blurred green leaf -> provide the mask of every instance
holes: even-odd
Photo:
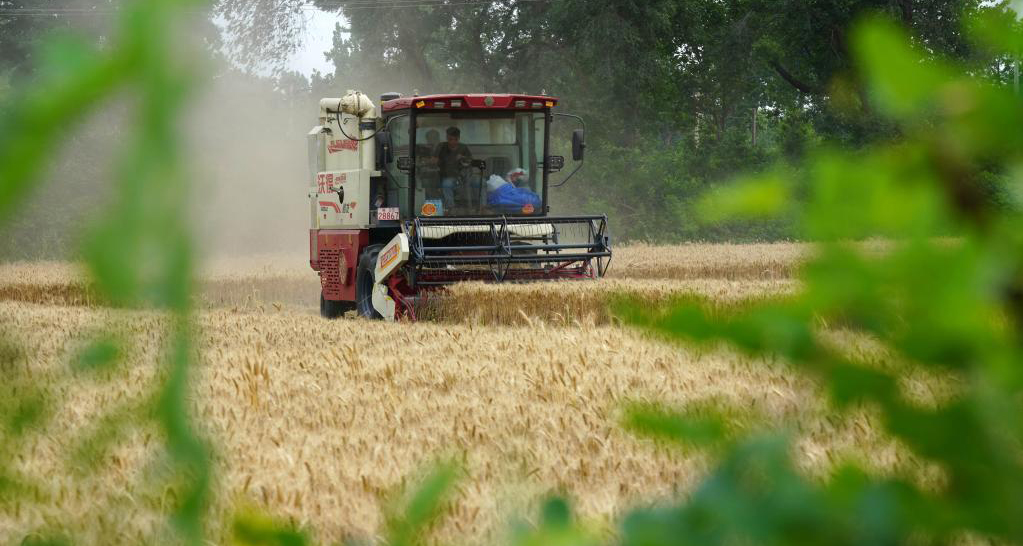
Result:
[[[92,341],[80,350],[72,362],[72,368],[77,372],[89,372],[93,373],[108,370],[115,366],[121,354],[118,342],[110,337],[102,337]]]
[[[544,503],[541,512],[541,526],[551,528],[568,528],[572,522],[572,516],[570,507],[565,499],[556,497],[548,500]]]
[[[190,0],[134,0],[118,6],[119,24],[107,47],[99,49],[67,35],[43,40],[37,83],[5,100],[0,115],[0,219],[6,218],[40,176],[57,145],[85,117],[118,92],[129,90],[135,93],[136,124],[131,147],[125,151],[118,174],[113,207],[88,234],[82,252],[99,294],[117,306],[156,306],[172,311],[170,344],[165,362],[166,383],[160,387],[156,410],[149,413],[163,429],[171,462],[174,486],[182,491],[179,504],[172,507],[173,521],[185,542],[198,545],[205,541],[204,516],[207,507],[211,473],[208,449],[195,431],[186,401],[192,354],[190,320],[192,252],[186,215],[187,185],[181,164],[178,119],[192,84],[191,72],[179,57],[175,22],[182,6],[201,4]],[[112,412],[83,444],[79,459],[97,458],[138,416],[130,412]],[[107,370],[117,359],[117,345],[109,339],[99,338],[74,357],[73,371]],[[40,424],[44,398],[21,396],[9,423],[15,431]]]
[[[118,443],[126,438],[133,428],[144,426],[147,419],[151,417],[152,412],[150,399],[144,396],[141,400],[135,399],[123,402],[93,418],[75,440],[75,446],[71,455],[70,461],[76,473],[83,474],[94,472],[106,462],[106,457]]]
[[[55,149],[59,136],[81,121],[87,113],[113,92],[128,72],[129,66],[122,58],[115,57],[88,64],[73,63],[67,72],[61,72],[62,85],[46,88],[44,92],[21,95],[14,100],[14,106],[3,111],[5,115],[0,121],[0,219],[4,219],[17,202],[24,198],[28,190],[38,179],[40,172],[46,164],[49,150]]]
[[[819,155],[810,167],[815,183],[811,189],[812,204],[807,207],[804,220],[807,237],[819,241],[856,240],[871,237],[920,237],[946,233],[951,229],[950,212],[943,200],[940,191],[929,182],[934,173],[926,162],[925,150],[909,145],[902,145],[874,154],[840,154],[826,153]]]
[[[935,106],[939,89],[951,79],[952,72],[934,60],[927,60],[911,46],[905,31],[886,18],[874,18],[866,21],[855,27],[851,40],[855,55],[861,62],[860,66],[879,105],[895,118],[908,119],[914,116],[928,115]]]
[[[20,436],[30,429],[42,426],[49,414],[49,396],[43,388],[35,388],[29,385],[23,385],[19,392],[7,400],[3,404],[5,429],[14,436]]]
[[[422,544],[431,525],[440,517],[445,502],[449,496],[458,476],[459,467],[452,462],[437,464],[427,475],[410,495],[406,503],[387,521],[387,543],[391,546],[413,546]]]
[[[702,222],[717,223],[727,220],[769,218],[781,215],[793,206],[792,184],[785,179],[782,173],[753,180],[739,181],[709,193],[701,199],[699,207]]]
[[[189,376],[191,343],[189,317],[178,315],[173,326],[172,344],[167,353],[169,376],[163,386],[157,402],[156,417],[166,436],[167,450],[177,465],[180,473],[187,478],[188,485],[180,505],[176,507],[173,520],[185,536],[196,541],[201,540],[203,533],[203,515],[207,507],[207,496],[211,477],[209,449],[195,432],[187,405],[187,393]]]
[[[545,500],[541,508],[541,518],[538,526],[531,528],[521,528],[513,535],[512,544],[516,546],[595,546],[601,543],[596,536],[578,524],[574,517],[568,501],[560,497],[553,497]]]
[[[879,400],[890,401],[896,398],[898,394],[898,389],[895,379],[886,373],[858,366],[846,365],[831,365],[830,370],[830,393],[834,401],[841,407],[868,400]]]
[[[289,524],[280,522],[259,513],[252,509],[249,509],[240,514],[235,516],[232,526],[232,543],[238,546],[304,546],[311,543],[306,533]]]
[[[723,400],[711,398],[689,401],[683,408],[671,410],[656,404],[636,404],[627,408],[624,419],[625,427],[640,435],[667,441],[685,447],[720,449],[728,446],[741,434],[746,433],[759,420],[749,410],[737,407]]]
[[[989,175],[1020,165],[1023,100],[971,72],[924,59],[895,24],[876,19],[863,22],[851,35],[859,66],[879,106],[901,126],[901,138],[858,151],[828,150],[810,158],[807,203],[798,215],[817,248],[802,270],[800,292],[783,300],[752,301],[726,309],[690,298],[657,309],[626,302],[615,307],[625,322],[674,340],[711,344],[726,343],[755,356],[780,356],[821,382],[839,409],[876,409],[883,431],[899,442],[899,454],[933,466],[938,475],[924,480],[901,463],[881,477],[845,464],[824,480],[810,480],[795,470],[785,437],[750,438],[725,451],[722,462],[689,499],[635,512],[626,517],[622,534],[624,544],[890,544],[955,543],[967,535],[1001,543],[1023,543],[1023,366],[1023,212],[992,199],[1008,178]],[[718,425],[656,414],[639,416],[640,427],[668,437],[719,438]],[[997,13],[998,19],[979,21],[972,29],[992,47],[1018,47],[1019,22]],[[925,374],[951,386],[945,396],[919,397],[906,388],[905,377]],[[776,183],[769,174],[763,184]]]
[[[665,439],[684,444],[699,446],[714,446],[725,439],[726,427],[722,420],[711,416],[694,417],[687,415],[669,413],[655,408],[631,408],[626,417],[626,427],[639,434],[651,437]]]
[[[40,537],[34,536],[30,536],[21,541],[20,546],[72,546],[73,542],[66,537],[58,536]]]
[[[766,303],[743,303],[730,306],[715,305],[691,299],[672,300],[661,306],[652,306],[638,302],[623,301],[614,305],[614,311],[628,323],[645,327],[669,339],[682,342],[718,343],[721,339],[727,339],[746,352],[757,354],[773,352],[794,358],[811,358],[822,349],[815,341],[809,321],[811,316],[807,310],[796,302],[779,300]]]
[[[968,22],[967,29],[973,38],[979,45],[987,48],[997,53],[1018,56],[1023,52],[1023,27],[1016,12],[1006,5],[1001,5],[989,10],[985,10]]]

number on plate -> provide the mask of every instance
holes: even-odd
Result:
[[[399,220],[399,209],[396,207],[389,207],[385,208],[377,208],[377,220]]]

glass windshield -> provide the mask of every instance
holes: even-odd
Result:
[[[428,216],[535,215],[543,212],[543,157],[545,129],[543,112],[440,112],[420,113],[416,118],[415,145],[416,162],[414,215]]]

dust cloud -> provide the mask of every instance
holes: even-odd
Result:
[[[303,80],[296,78],[289,88],[279,80],[250,76],[230,68],[202,69],[191,103],[181,121],[184,143],[183,160],[191,197],[189,220],[202,261],[258,254],[294,255],[297,264],[307,260],[309,216],[305,134],[316,122],[318,97],[314,97]],[[76,259],[79,243],[100,214],[107,210],[115,193],[113,181],[136,127],[130,96],[122,96],[91,116],[82,125],[70,126],[51,154],[46,170],[26,201],[2,226],[6,235],[0,243],[0,260]],[[335,93],[331,88],[317,93]]]
[[[304,90],[275,88],[274,82],[228,71],[206,83],[187,120],[188,158],[196,178],[192,184],[194,229],[197,244],[203,257],[212,259],[265,253],[303,255],[308,249],[309,211],[305,135],[317,119],[316,101]]]

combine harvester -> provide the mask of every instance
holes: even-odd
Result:
[[[580,121],[577,116],[551,113],[558,100],[547,96],[492,94],[442,95],[403,97],[393,92],[382,96],[380,112],[366,94],[351,90],[343,97],[320,100],[319,124],[308,133],[311,213],[310,264],[321,278],[321,315],[333,319],[352,309],[363,317],[415,320],[417,307],[435,289],[460,281],[511,282],[568,279],[591,279],[603,276],[612,257],[606,216],[548,216],[548,176],[564,168],[565,157],[550,155],[550,129],[557,115]],[[558,186],[580,170],[585,145],[583,128],[574,130],[572,141],[573,158],[579,165]]]

